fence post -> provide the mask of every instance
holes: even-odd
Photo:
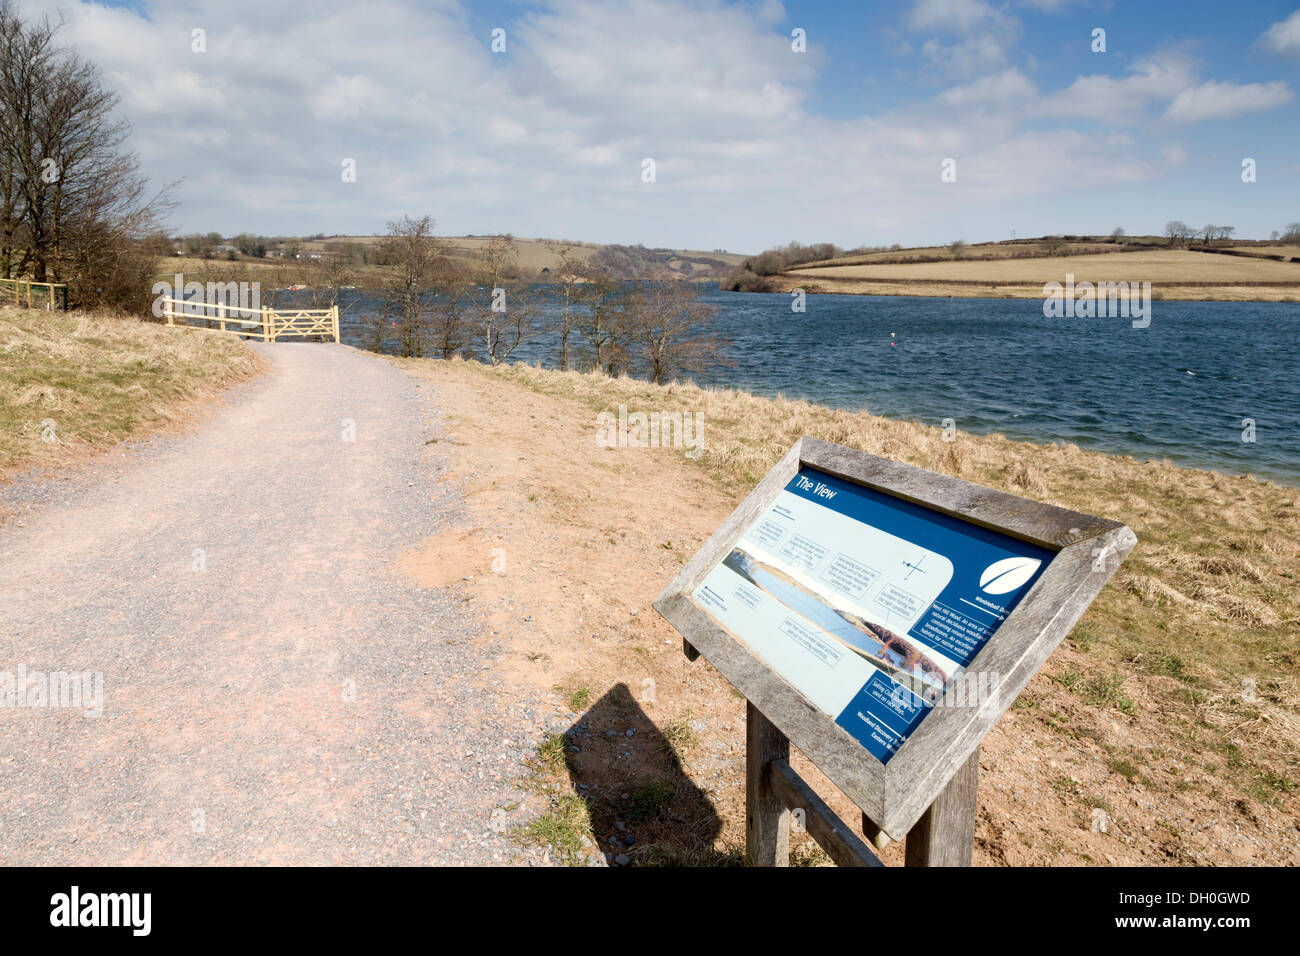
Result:
[[[267,307],[262,305],[261,310],[264,332],[264,342],[270,342],[274,341],[273,331],[271,323],[272,321],[272,311]]]
[[[54,285],[50,284],[48,288],[49,296],[49,306],[48,310],[52,312],[55,310],[54,305]]]
[[[331,310],[332,314],[333,336],[336,343],[340,343],[339,315],[338,306],[334,305]]]
[[[28,279],[26,284],[27,286],[27,308],[31,309],[32,305],[32,280]]]

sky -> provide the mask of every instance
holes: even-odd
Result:
[[[171,0],[105,4],[19,0],[24,13],[62,16],[65,40],[98,65],[131,125],[143,172],[157,185],[179,180],[172,231],[284,235],[380,233],[397,216],[431,214],[443,235],[499,234],[751,253],[793,240],[845,246],[969,242],[1050,234],[1160,233],[1169,219],[1236,226],[1238,237],[1262,238],[1300,219],[1300,14],[1297,2],[1031,0],[776,2],[769,0],[559,0],[531,3],[454,0]],[[1246,159],[1254,160],[1255,182],[1242,182]]]

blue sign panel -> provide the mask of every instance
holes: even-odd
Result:
[[[693,592],[693,601],[830,716],[884,764],[935,706],[977,706],[996,683],[967,671],[973,659],[1052,561],[1053,551],[806,467],[800,471]]]

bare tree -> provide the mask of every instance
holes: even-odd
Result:
[[[425,321],[435,295],[433,287],[443,253],[442,244],[433,236],[434,220],[429,215],[418,218],[407,216],[388,223],[388,233],[380,243],[383,259],[387,264],[379,295],[382,305],[378,316],[381,326],[376,332],[374,348],[378,349],[384,319],[397,326],[403,356],[422,356]]]
[[[627,348],[628,318],[631,306],[630,289],[625,281],[604,270],[591,270],[583,290],[584,311],[578,314],[576,327],[583,339],[585,356],[590,367],[611,375],[626,371],[630,363],[630,355]]]
[[[959,239],[952,242],[949,246],[950,251],[954,259],[959,259],[963,257],[967,243],[964,239]]]
[[[426,319],[430,354],[443,359],[449,359],[465,350],[471,343],[473,331],[474,293],[475,289],[472,274],[449,256],[443,255],[437,260],[434,273],[434,295],[429,305]]]
[[[589,280],[590,270],[573,256],[571,247],[553,243],[547,247],[559,258],[559,264],[553,272],[559,286],[559,299],[560,309],[555,328],[559,346],[558,362],[560,371],[568,370],[570,362],[570,339],[576,325],[577,314],[584,306],[584,286]]]
[[[633,293],[629,330],[640,346],[647,374],[651,381],[658,384],[682,374],[696,373],[718,362],[719,349],[724,342],[707,331],[718,309],[700,301],[698,288],[686,281],[661,277],[648,281],[638,282]]]
[[[351,285],[353,280],[353,267],[349,257],[336,253],[329,252],[322,254],[320,259],[310,260],[307,268],[306,283],[309,287],[313,309],[327,309],[338,305],[340,293],[344,288]]]
[[[103,86],[97,69],[70,49],[56,45],[59,25],[46,17],[29,22],[22,19],[8,0],[0,3],[0,269],[6,278],[24,274],[38,281],[64,282],[79,305],[120,305],[143,311],[149,300],[148,278],[164,250],[161,222],[170,207],[167,188],[151,194],[134,155],[123,148],[130,126],[114,114],[119,99]]]
[[[1188,240],[1195,235],[1195,231],[1185,223],[1179,220],[1172,220],[1167,223],[1165,229],[1165,234],[1171,245]]]
[[[483,353],[492,366],[507,360],[514,351],[537,332],[542,311],[540,299],[519,276],[517,246],[511,236],[494,236],[481,251],[479,281],[488,293],[488,300],[480,311],[478,321]]]

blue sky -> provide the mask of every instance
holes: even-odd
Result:
[[[1063,232],[1159,232],[1170,218],[1235,225],[1240,236],[1263,237],[1300,217],[1300,10],[1294,2],[1089,2],[1085,0],[913,0],[897,3],[560,0],[544,3],[377,0],[271,4],[249,0],[142,2],[112,6],[26,1],[24,10],[59,9],[67,34],[118,91],[146,172],[158,183],[183,178],[174,224],[179,231],[374,233],[400,213],[434,214],[443,234],[495,232],[747,252],[794,239],[846,245],[970,241]],[[1242,183],[1241,162],[1256,160],[1257,182]],[[490,50],[492,29],[506,30],[506,51]],[[956,182],[940,182],[941,163],[955,159]],[[1106,30],[1106,52],[1091,50],[1093,29]],[[790,48],[795,28],[806,32],[806,53]],[[339,167],[354,159],[357,180],[345,183]],[[641,181],[646,158],[655,160],[655,182]]]

